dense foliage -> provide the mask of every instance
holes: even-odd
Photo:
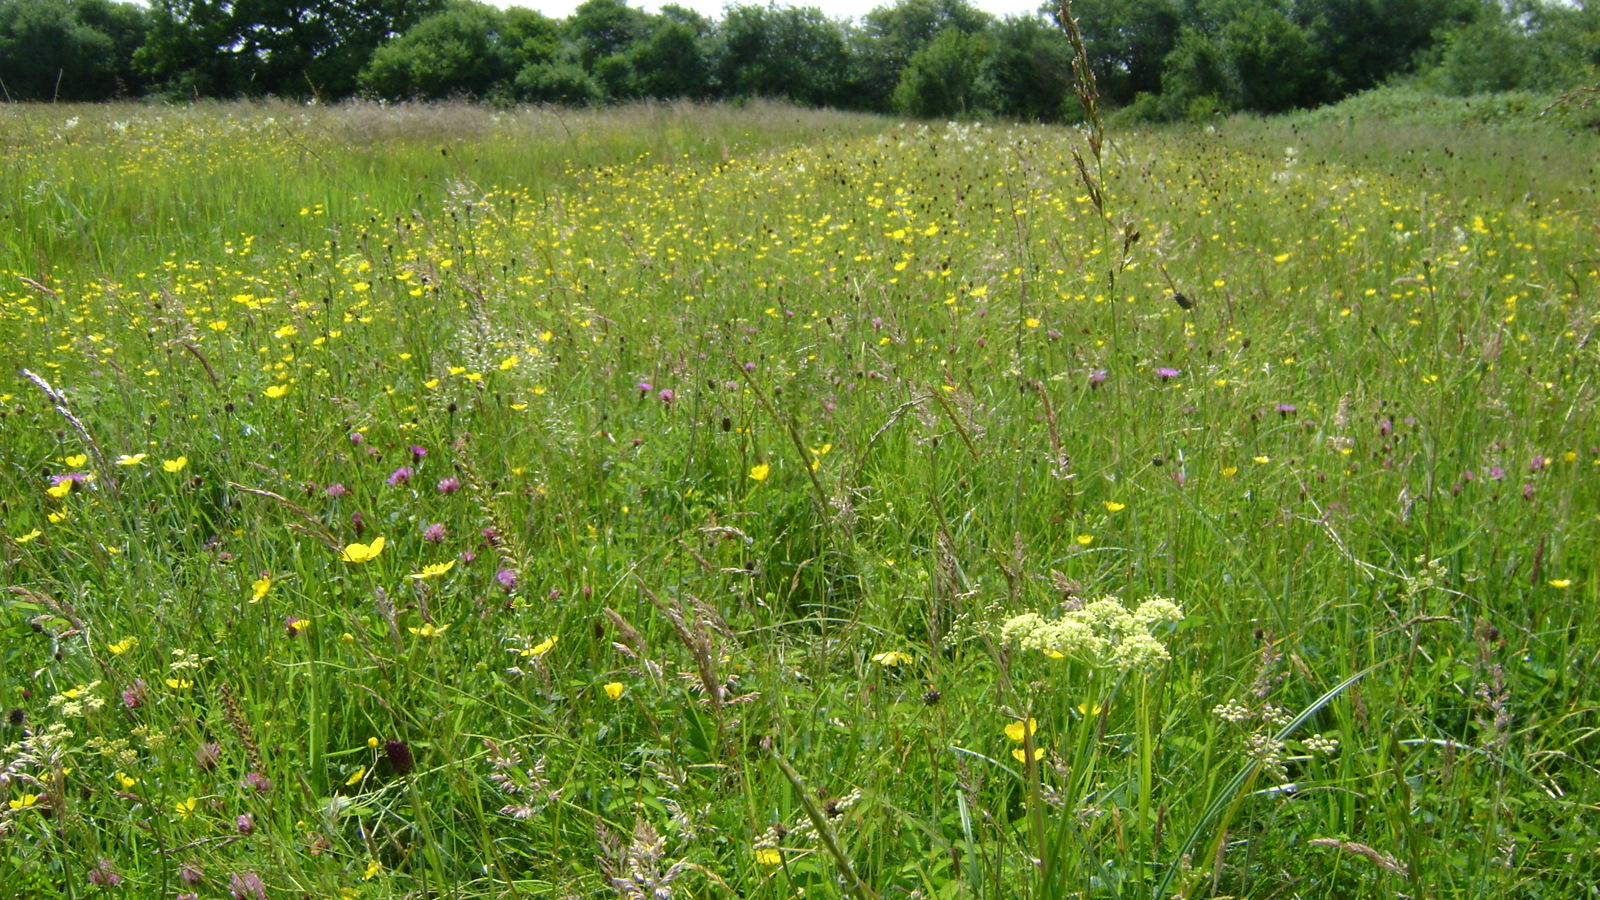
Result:
[[[961,0],[903,0],[871,10],[859,22],[833,19],[814,8],[735,2],[718,21],[670,4],[651,14],[619,0],[588,0],[563,21],[523,8],[500,9],[472,0],[305,0],[295,3],[223,0],[154,0],[147,6],[101,0],[0,0],[0,77],[10,100],[94,100],[156,92],[169,97],[236,97],[432,99],[451,97],[574,105],[635,99],[785,98],[795,103],[920,116],[1058,121],[1076,114],[1067,90],[1070,50],[1051,2],[1035,15],[996,19]],[[1073,6],[1107,104],[1143,118],[1184,118],[1237,110],[1273,112],[1322,104],[1414,72],[1434,91],[1461,95],[1521,88],[1546,90],[1593,82],[1600,62],[1600,4],[1527,0],[1508,6],[1495,0],[1080,0]]]

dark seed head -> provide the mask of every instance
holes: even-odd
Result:
[[[414,758],[411,750],[405,742],[397,740],[386,741],[385,748],[386,756],[395,774],[400,775],[405,775],[414,770]]]

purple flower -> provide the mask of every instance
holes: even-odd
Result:
[[[486,527],[480,532],[485,541],[492,546],[497,546],[499,541],[498,534],[494,528],[490,527]]]
[[[1548,458],[1542,455],[1534,455],[1531,459],[1529,463],[1528,469],[1531,474],[1537,473],[1544,469],[1549,462]]]
[[[404,776],[414,770],[414,760],[412,752],[407,744],[399,740],[388,740],[385,745],[385,754],[395,774]]]
[[[1530,482],[1524,484],[1522,491],[1522,495],[1524,499],[1530,501],[1534,499],[1535,492],[1534,485]]]
[[[354,431],[349,434],[349,439],[352,444],[358,446],[364,443],[364,435],[358,431]]]
[[[1462,481],[1470,483],[1476,479],[1475,473],[1471,470],[1464,470],[1462,474]]]
[[[438,482],[437,487],[438,491],[443,494],[452,494],[460,490],[461,484],[458,478],[454,476],[448,476]]]
[[[1379,432],[1380,436],[1387,437],[1393,432],[1393,419],[1386,417],[1379,422]]]
[[[518,579],[516,573],[508,568],[500,568],[495,575],[496,580],[507,593],[515,590],[518,583]]]
[[[1297,408],[1294,404],[1286,403],[1278,403],[1275,408],[1279,415],[1285,417],[1296,412]]]
[[[669,388],[667,389],[662,389],[658,395],[659,399],[665,404],[670,406],[675,399],[675,392]]]
[[[101,858],[95,868],[91,869],[87,877],[90,883],[100,887],[111,887],[120,884],[123,880],[122,876],[117,872],[110,860]]]
[[[416,445],[411,445],[409,449],[414,462],[419,462],[427,455],[428,451],[423,447]]]
[[[1164,381],[1181,376],[1181,370],[1169,367],[1158,367],[1154,372]]]
[[[285,625],[286,635],[291,638],[296,637],[310,625],[310,621],[294,615],[290,615],[285,618]]]
[[[144,705],[148,697],[148,685],[143,679],[139,679],[121,692],[121,699],[127,709],[136,709]]]
[[[200,885],[203,880],[203,872],[197,863],[191,862],[185,862],[180,869],[180,879],[186,886],[193,887]]]
[[[231,900],[266,900],[266,887],[260,876],[253,872],[247,871],[230,876],[229,889]]]
[[[255,826],[253,813],[246,813],[236,816],[235,824],[236,832],[241,835],[250,835],[254,833]]]
[[[1487,477],[1492,481],[1497,481],[1504,480],[1507,474],[1505,469],[1499,466],[1493,466],[1488,470]]]
[[[648,382],[640,380],[642,381],[637,382],[636,386],[640,393],[641,398],[652,390],[653,390],[653,386]]]
[[[752,362],[746,362],[743,367],[746,372],[754,372],[756,369],[756,363]]]
[[[359,538],[364,531],[364,518],[361,512],[358,510],[352,512],[350,519],[352,527]]]
[[[1097,388],[1107,380],[1108,376],[1108,370],[1101,368],[1097,368],[1090,372],[1088,379],[1091,388]]]
[[[344,496],[348,493],[348,489],[341,483],[335,483],[328,486],[325,492],[328,497],[333,498],[338,498]]]
[[[442,542],[446,534],[445,526],[441,523],[432,523],[425,528],[423,532],[423,538],[426,542],[435,543]]]
[[[389,486],[395,486],[407,483],[414,474],[414,469],[409,466],[401,466],[393,471],[387,478],[386,481]]]
[[[270,792],[273,784],[270,778],[260,773],[252,771],[240,782],[241,786],[263,794]]]
[[[220,758],[221,752],[220,744],[213,742],[207,742],[196,748],[194,756],[197,767],[206,773],[214,770]]]
[[[458,557],[463,564],[469,564],[476,560],[476,554],[470,550],[465,550],[460,553]]]

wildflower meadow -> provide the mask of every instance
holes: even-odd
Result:
[[[1151,130],[919,123],[753,102],[737,106],[639,105],[584,111],[439,105],[0,106],[0,894],[17,897],[300,898],[1573,898],[1600,882],[1600,629],[1596,575],[1600,507],[1598,139],[1536,118],[1378,119],[1332,112]]]

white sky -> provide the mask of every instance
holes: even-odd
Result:
[[[890,5],[886,0],[780,0],[780,6],[815,6],[833,18],[859,20],[862,15],[879,5]],[[583,0],[487,0],[498,7],[521,6],[534,9],[554,18],[566,18]],[[972,5],[999,17],[1036,11],[1041,4],[1039,0],[971,0]],[[720,20],[726,0],[665,0],[697,11],[704,15]],[[629,0],[629,6],[655,12],[662,4],[662,0]],[[751,0],[759,5],[765,5],[765,0]]]

